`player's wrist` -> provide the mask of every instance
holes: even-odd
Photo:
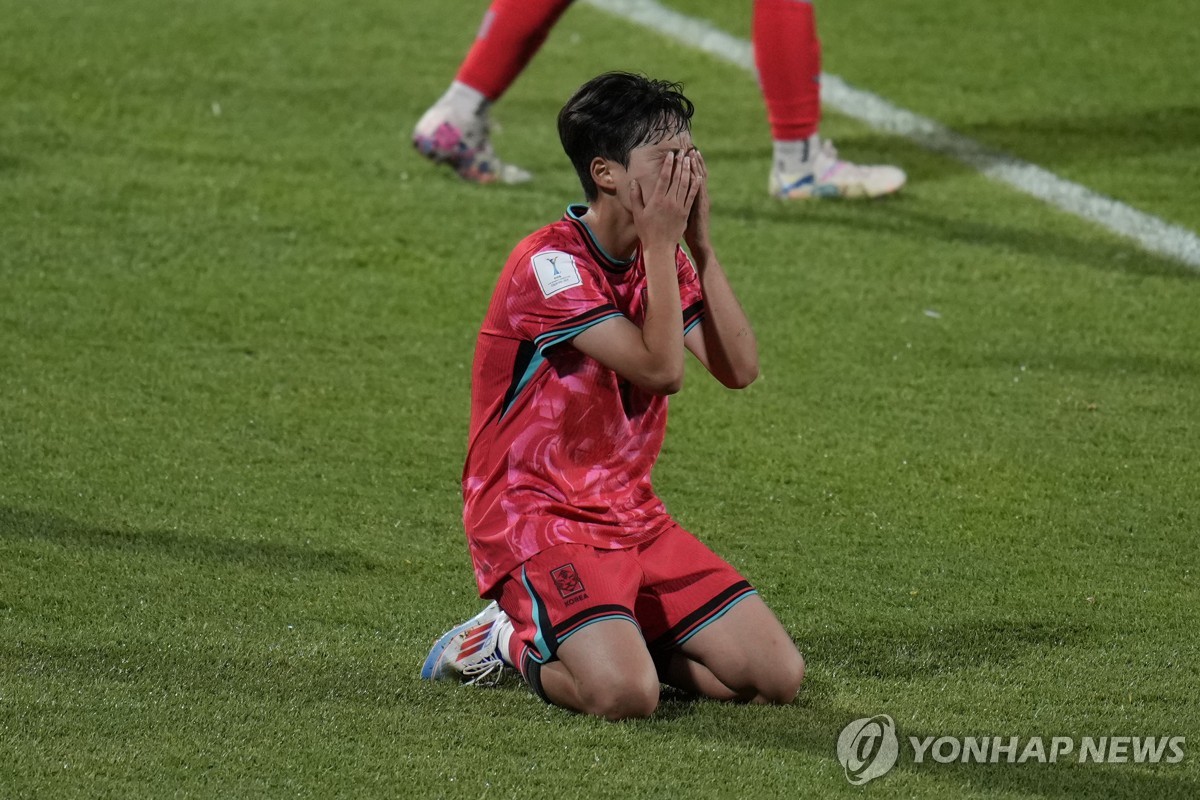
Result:
[[[702,269],[710,263],[716,260],[715,252],[710,240],[706,237],[692,237],[685,240],[694,263],[698,269]]]
[[[662,240],[653,240],[649,242],[643,242],[643,258],[647,264],[656,263],[663,261],[674,264],[674,254],[678,243],[664,239]]]

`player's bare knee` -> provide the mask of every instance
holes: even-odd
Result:
[[[614,721],[638,718],[646,718],[652,715],[658,707],[660,687],[656,675],[646,676],[639,675],[625,677],[602,684],[585,693],[584,700],[587,712]]]
[[[617,707],[612,709],[605,715],[607,719],[614,721],[626,719],[643,719],[648,718],[654,714],[659,704],[659,692],[657,684],[652,691],[645,689],[628,692],[622,696]]]
[[[761,695],[769,702],[779,704],[790,704],[798,694],[805,675],[805,663],[801,654],[794,650],[786,657],[781,659],[773,673],[771,679]]]
[[[789,651],[773,659],[759,663],[751,682],[753,689],[752,694],[755,702],[785,705],[793,702],[798,693],[804,677],[805,666],[803,657],[793,648]]]
[[[788,689],[786,702],[792,702],[800,690],[805,676],[806,666],[803,656],[797,651],[791,661],[788,668],[788,674],[790,679],[787,685]]]

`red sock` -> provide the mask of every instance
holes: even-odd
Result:
[[[456,75],[456,80],[477,90],[490,100],[495,102],[515,80],[543,43],[555,23],[572,0],[494,0],[485,15],[477,37]]]
[[[809,0],[754,0],[752,30],[755,58],[773,137],[777,142],[804,139],[816,132],[820,117],[820,91],[819,80],[821,65],[820,45],[816,32],[813,7]]]

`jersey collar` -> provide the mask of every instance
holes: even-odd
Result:
[[[637,252],[627,260],[615,259],[600,244],[587,224],[583,221],[582,217],[588,210],[588,206],[584,204],[572,204],[567,207],[566,218],[581,230],[589,250],[598,260],[605,269],[616,272],[623,272],[632,267],[637,258]]]

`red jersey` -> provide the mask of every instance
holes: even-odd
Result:
[[[666,429],[667,398],[640,389],[571,345],[572,337],[601,322],[621,315],[642,326],[646,295],[646,277],[641,251],[624,263],[606,254],[581,218],[588,208],[575,204],[562,219],[531,234],[513,250],[501,274],[477,341],[473,362],[471,418],[467,458],[463,473],[464,522],[480,593],[485,596],[499,580],[539,552],[557,544],[573,543],[608,549],[629,547],[654,538],[672,522],[651,486],[651,470],[659,454]],[[685,332],[700,322],[704,306],[697,273],[681,247],[675,250]]]

